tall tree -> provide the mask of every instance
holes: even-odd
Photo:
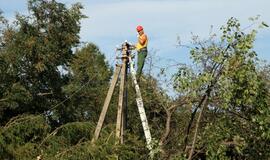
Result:
[[[91,43],[90,43],[75,52],[74,58],[70,64],[70,70],[69,77],[70,81],[68,83],[64,88],[64,92],[65,92],[67,96],[71,97],[66,106],[59,106],[58,110],[62,116],[61,119],[66,122],[71,121],[92,121],[96,122],[98,120],[99,114],[102,108],[103,104],[107,91],[109,82],[112,75],[112,69],[105,60],[105,56],[101,52],[97,46]]]
[[[225,26],[221,27],[222,35],[218,43],[214,34],[209,40],[203,41],[199,40],[198,37],[194,37],[194,43],[195,47],[191,50],[191,56],[196,65],[194,69],[186,67],[180,68],[176,78],[176,88],[180,91],[181,95],[198,99],[192,104],[191,117],[186,129],[186,133],[184,143],[185,148],[189,151],[189,159],[193,158],[198,153],[206,151],[205,155],[212,159],[216,159],[238,158],[243,159],[248,156],[243,154],[245,150],[249,150],[254,144],[249,135],[258,136],[258,125],[253,123],[251,119],[255,110],[259,109],[255,100],[258,99],[260,91],[259,87],[261,82],[256,68],[257,58],[256,52],[252,49],[257,31],[253,29],[249,32],[245,33],[240,24],[235,18],[230,18]],[[258,154],[255,156],[264,157],[268,155],[262,155]],[[270,141],[269,140],[262,138],[266,141]]]
[[[0,54],[1,64],[2,80],[0,83],[2,87],[0,95],[2,100],[0,104],[2,114],[1,118],[1,122],[6,120],[15,115],[25,113],[41,113],[47,110],[58,102],[64,98],[61,88],[65,83],[65,76],[61,73],[60,66],[67,66],[73,57],[72,48],[77,46],[79,42],[80,21],[84,16],[81,12],[82,6],[79,4],[75,4],[69,9],[63,4],[55,1],[35,0],[29,0],[28,4],[29,16],[17,15],[14,25],[6,27],[2,32],[1,40],[1,56]]]

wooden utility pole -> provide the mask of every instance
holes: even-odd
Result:
[[[143,102],[138,83],[137,82],[136,77],[136,73],[134,69],[132,60],[129,54],[130,54],[131,50],[131,45],[126,42],[125,42],[120,50],[122,51],[121,60],[122,60],[122,64],[120,65],[116,65],[116,67],[111,84],[104,103],[103,108],[98,121],[92,141],[93,142],[98,139],[105,118],[114,89],[118,80],[119,75],[120,73],[120,84],[119,97],[117,114],[116,129],[116,134],[117,142],[115,143],[124,143],[124,139],[123,137],[126,124],[126,120],[127,114],[126,116],[127,108],[127,89],[126,85],[127,73],[128,65],[131,71],[132,79],[132,80],[135,87],[136,95],[136,100],[144,132],[146,138],[147,148],[151,151],[152,151],[152,147],[151,142],[152,141],[147,119],[143,105]]]
[[[123,135],[125,119],[123,118],[125,117],[124,114],[124,96],[126,87],[125,86],[126,78],[126,74],[127,66],[128,56],[127,54],[128,50],[127,46],[123,46],[124,48],[122,50],[122,63],[121,78],[119,94],[118,109],[117,115],[116,130],[116,136],[118,142],[119,140],[122,145],[123,141]]]

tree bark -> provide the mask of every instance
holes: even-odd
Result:
[[[202,118],[202,114],[204,109],[207,104],[208,97],[207,94],[204,100],[203,99],[201,111],[199,114],[196,124],[195,131],[192,144],[190,154],[189,152],[189,156],[188,160],[191,160],[192,158],[192,157],[195,147],[197,137],[198,131],[199,126],[201,118]]]

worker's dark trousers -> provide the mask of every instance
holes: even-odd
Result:
[[[142,70],[144,66],[145,60],[148,52],[146,47],[144,48],[143,48],[139,50],[138,51],[137,67],[137,79],[140,79],[141,73],[142,75]]]

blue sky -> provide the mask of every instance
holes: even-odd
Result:
[[[136,43],[136,31],[135,29],[138,24],[143,25],[149,38],[149,47],[151,51],[155,51],[157,56],[161,57],[153,64],[163,67],[169,62],[169,58],[180,63],[190,63],[188,49],[175,46],[177,41],[177,36],[180,36],[182,43],[186,44],[190,44],[191,38],[191,32],[203,38],[207,38],[211,25],[213,25],[214,32],[217,32],[221,25],[225,24],[228,19],[233,16],[240,20],[242,26],[248,26],[250,23],[247,18],[258,15],[262,15],[260,19],[270,24],[270,0],[105,0],[58,0],[68,5],[78,2],[81,2],[85,8],[82,12],[90,18],[82,20],[81,40],[87,42],[93,42],[98,45],[107,58],[110,63],[113,64],[115,46],[126,40]],[[4,16],[10,20],[14,19],[15,12],[23,14],[28,14],[26,0],[0,0],[0,9],[4,11]],[[257,51],[259,58],[270,61],[270,44],[270,28],[260,30],[255,43],[255,50]],[[172,68],[171,73],[175,72],[175,68]]]

